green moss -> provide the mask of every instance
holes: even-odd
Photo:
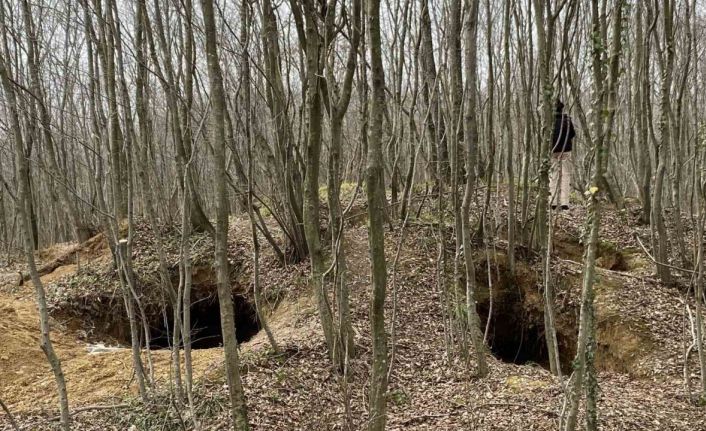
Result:
[[[343,203],[351,199],[354,195],[357,184],[356,182],[343,182],[340,186],[340,198]],[[319,195],[319,200],[327,202],[328,200],[328,186],[321,186],[318,191]],[[361,189],[362,192],[362,186]]]
[[[617,244],[611,241],[606,240],[603,240],[599,242],[599,244],[598,251],[599,249],[599,255],[602,255],[608,253],[618,253],[619,248],[618,248]]]
[[[397,389],[389,392],[389,398],[395,405],[399,406],[407,404],[409,402],[409,398],[407,394],[402,390],[401,389]]]
[[[451,400],[451,401],[455,406],[460,407],[466,406],[467,404],[466,400],[460,396],[454,396]]]

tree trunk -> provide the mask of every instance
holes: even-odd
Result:
[[[292,3],[292,8],[302,13],[301,9],[302,5],[305,22],[305,39],[300,39],[300,44],[304,50],[307,70],[306,79],[306,110],[307,116],[306,137],[306,169],[303,200],[303,210],[304,228],[311,265],[311,284],[317,299],[319,315],[330,358],[334,364],[340,364],[341,352],[334,331],[332,312],[323,276],[325,271],[323,251],[321,245],[320,230],[319,171],[322,140],[322,110],[320,80],[320,76],[322,72],[320,55],[322,42],[317,25],[317,12],[312,0],[307,0],[300,6]]]
[[[132,295],[133,285],[132,272],[127,263],[128,249],[128,240],[120,240],[117,245],[118,266],[121,273],[120,278],[123,291],[123,298],[130,329],[131,341],[131,350],[134,370],[140,396],[145,403],[147,400],[147,391],[145,381],[145,374],[141,356],[140,335],[140,330],[135,307],[135,301]]]
[[[610,55],[607,51],[608,44],[607,35],[599,31],[606,26],[607,17],[599,14],[598,0],[592,0],[592,31],[595,36],[592,47],[593,93],[594,111],[592,137],[595,153],[595,168],[590,187],[586,194],[588,198],[587,224],[589,233],[584,258],[584,266],[576,357],[574,361],[574,371],[565,402],[565,410],[562,416],[562,431],[575,431],[579,406],[585,379],[587,387],[586,414],[586,430],[593,431],[598,430],[597,411],[597,378],[595,368],[596,334],[594,304],[595,265],[598,252],[601,211],[599,198],[602,193],[601,183],[608,158],[606,140],[611,139],[617,103],[617,95],[622,49],[621,42],[622,16],[625,0],[618,0],[614,12]],[[609,71],[606,75],[606,65]]]
[[[373,350],[369,402],[369,414],[368,431],[384,431],[386,422],[386,403],[388,362],[387,339],[384,308],[386,293],[387,275],[384,245],[385,193],[383,178],[382,127],[385,104],[385,80],[382,57],[380,18],[380,0],[367,0],[367,21],[372,81],[372,91],[370,103],[370,126],[369,130],[366,181],[369,221],[369,241],[372,281],[372,293],[370,316]]]
[[[544,305],[545,339],[549,356],[551,373],[557,375],[561,373],[560,369],[556,332],[554,321],[554,292],[549,273],[550,244],[551,238],[548,232],[550,220],[548,211],[550,155],[550,144],[554,120],[553,107],[554,91],[552,81],[552,56],[555,43],[555,16],[550,4],[534,0],[534,8],[538,38],[538,77],[542,92],[540,143],[540,154],[539,187],[537,209],[536,227],[537,233],[536,237],[544,260]]]
[[[504,108],[504,131],[503,135],[507,154],[506,163],[508,190],[507,194],[508,198],[508,229],[507,233],[508,247],[508,265],[511,276],[514,276],[515,268],[515,241],[516,219],[515,212],[516,208],[515,199],[514,158],[514,141],[511,110],[512,100],[510,65],[510,46],[511,0],[506,0],[504,5],[503,20],[503,62]]]
[[[478,144],[477,101],[477,77],[478,73],[477,56],[478,22],[479,0],[466,0],[467,11],[465,33],[465,74],[466,78],[464,116],[464,135],[467,145],[466,182],[462,206],[462,233],[463,251],[466,273],[466,299],[467,327],[476,354],[477,366],[477,373],[480,377],[487,375],[488,371],[485,346],[483,342],[480,320],[476,307],[475,294],[476,283],[471,240],[470,207],[475,194]]]
[[[660,137],[657,148],[657,166],[652,204],[651,222],[657,235],[655,258],[657,259],[657,275],[663,283],[669,284],[672,280],[671,269],[663,264],[668,264],[669,248],[669,242],[668,235],[664,220],[663,207],[664,183],[668,153],[670,144],[671,126],[671,104],[670,100],[671,96],[672,72],[674,61],[673,9],[672,1],[664,0],[662,13],[665,41],[666,59],[663,59],[660,93],[660,111],[659,124]]]
[[[70,430],[70,417],[67,390],[60,359],[55,353],[50,336],[50,323],[46,300],[44,287],[37,270],[34,255],[34,246],[32,236],[31,222],[29,216],[29,202],[28,163],[25,157],[24,143],[17,106],[16,94],[5,62],[3,53],[0,57],[0,77],[6,98],[11,131],[15,150],[16,176],[18,180],[18,197],[16,206],[23,232],[22,236],[24,252],[32,282],[34,286],[39,317],[40,329],[40,346],[48,361],[54,376],[59,400],[61,427],[66,431]],[[4,5],[0,10],[0,30],[5,33]]]
[[[277,355],[280,351],[269,325],[264,310],[262,310],[261,301],[259,273],[259,258],[260,248],[254,210],[254,164],[252,150],[253,145],[252,126],[252,113],[250,89],[250,54],[249,50],[250,16],[250,0],[243,0],[240,7],[241,19],[241,26],[240,41],[242,45],[242,104],[245,111],[245,138],[247,142],[248,174],[247,206],[248,216],[250,221],[253,246],[253,289],[257,318],[266,334],[273,350]]]
[[[216,26],[213,0],[201,0],[206,40],[206,50],[211,97],[211,130],[214,147],[214,162],[215,166],[214,179],[216,190],[217,215],[215,231],[215,256],[217,272],[217,284],[223,341],[225,356],[225,366],[231,404],[231,414],[234,430],[241,431],[249,430],[246,402],[241,380],[230,280],[230,271],[228,257],[228,203],[227,199],[225,151],[226,147],[225,130],[225,94],[217,50]]]
[[[649,144],[647,118],[649,98],[649,35],[645,36],[643,30],[643,5],[636,5],[636,38],[637,42],[636,65],[636,81],[637,91],[635,115],[637,115],[637,128],[639,159],[639,193],[642,204],[640,219],[641,223],[646,224],[650,222],[652,207],[651,191],[652,171]]]

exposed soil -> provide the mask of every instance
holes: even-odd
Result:
[[[493,306],[487,340],[495,356],[490,357],[490,376],[480,380],[472,378],[473,366],[462,363],[450,341],[442,305],[448,300],[438,289],[436,266],[437,249],[433,234],[427,226],[411,226],[398,264],[396,285],[390,284],[387,308],[388,326],[395,310],[394,336],[389,340],[395,351],[389,391],[388,429],[429,430],[477,429],[482,430],[555,430],[563,398],[560,381],[546,370],[541,281],[535,260],[519,261],[515,278],[509,277],[500,240],[490,262]],[[366,402],[371,342],[368,318],[370,291],[366,226],[354,226],[346,231],[353,320],[359,357],[351,361],[351,375],[345,393],[329,364],[312,295],[306,287],[308,267],[302,264],[281,268],[265,255],[262,282],[274,335],[285,352],[280,356],[269,356],[267,340],[262,330],[241,346],[244,383],[253,426],[259,430],[340,429],[348,416],[352,429],[364,429],[367,418]],[[600,418],[603,430],[706,430],[706,416],[684,391],[684,303],[680,289],[660,285],[651,276],[652,268],[629,242],[631,234],[618,232],[615,248],[603,248],[596,287]],[[45,418],[56,414],[52,378],[36,340],[36,318],[29,285],[12,293],[0,293],[1,314],[14,317],[0,320],[0,363],[7,378],[0,380],[1,397],[25,424],[43,424],[36,429],[49,429]],[[68,328],[57,318],[52,334],[66,373],[72,405],[122,403],[135,393],[129,351],[123,348],[103,354],[89,354],[79,332],[87,328]],[[566,222],[556,241],[552,270],[556,291],[558,335],[563,369],[569,371],[575,347],[582,266],[578,230],[569,220],[582,220],[585,214],[579,207],[561,216]],[[198,398],[197,410],[203,429],[228,429],[227,393],[222,368],[222,348],[208,348],[193,351]],[[175,415],[166,399],[151,408],[135,403],[128,409],[84,412],[76,416],[76,430],[176,429],[184,419]],[[48,281],[52,274],[45,275],[50,290],[67,287],[66,278],[87,282],[54,297],[55,304],[70,298],[94,299],[111,291],[91,278],[71,277],[71,268],[58,280]],[[480,250],[476,256],[479,310],[486,319],[490,309],[488,263]],[[160,396],[166,391],[170,351],[152,350]],[[400,230],[386,234],[387,262],[393,262]],[[248,286],[249,263],[244,259],[236,285]],[[687,373],[692,389],[699,379],[694,354]],[[233,253],[248,256],[247,245],[233,240]],[[204,272],[198,282],[205,286],[208,277]]]
[[[38,326],[38,317],[32,297],[31,282],[14,294],[0,292],[0,344],[0,365],[3,371],[3,377],[0,381],[0,392],[3,400],[15,414],[46,412],[54,411],[57,401],[53,387],[53,378],[43,353],[39,347]],[[124,344],[113,344],[121,341],[108,336],[100,346],[107,345],[108,349],[92,349],[91,344],[82,340],[85,330],[67,327],[60,319],[52,319],[52,341],[61,360],[72,404],[78,406],[88,404],[117,402],[137,393],[133,375],[130,349]],[[290,302],[285,301],[271,317],[271,326],[295,340],[301,338],[291,325],[295,315],[311,313],[311,305],[308,300]],[[193,352],[194,374],[198,378],[219,369],[222,360],[222,349],[201,344]],[[170,350],[154,349],[151,354],[155,369],[157,382],[161,385],[168,381]],[[241,348],[256,351],[267,347],[266,337],[257,330],[247,333],[248,342]],[[41,278],[48,283],[51,278],[50,274]]]

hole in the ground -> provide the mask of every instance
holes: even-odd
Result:
[[[495,303],[489,329],[487,342],[492,352],[496,357],[504,362],[522,365],[536,364],[550,370],[549,356],[545,338],[545,327],[543,319],[543,313],[537,310],[525,310],[518,295],[503,295],[504,303]],[[570,372],[575,346],[575,342],[565,336],[564,332],[557,329],[557,338],[561,367],[564,373]],[[479,312],[484,329],[488,316],[488,309],[487,304],[479,304]]]
[[[493,307],[487,342],[493,354],[504,362],[522,365],[535,363],[549,370],[549,356],[545,339],[545,329],[541,293],[536,291],[536,280],[531,276],[518,274],[517,278],[513,281],[503,266],[503,261],[499,272],[492,268],[493,278]],[[563,371],[569,371],[575,348],[575,341],[564,334],[573,334],[572,330],[564,331],[557,329],[560,361]],[[489,293],[487,287],[480,284],[478,293],[479,297],[477,309],[484,329],[490,312]],[[487,271],[484,267],[478,274],[477,282],[487,281]]]
[[[220,318],[219,300],[215,294],[214,295],[199,299],[194,298],[191,308],[192,349],[205,349],[223,346]],[[241,343],[250,340],[260,329],[255,308],[246,298],[238,295],[233,295],[233,304],[237,342]],[[151,349],[169,348],[172,344],[171,336],[173,328],[172,312],[168,309],[166,323],[163,315],[151,321]]]
[[[544,325],[534,321],[525,313],[515,307],[507,307],[506,303],[494,308],[488,335],[488,344],[493,354],[502,361],[521,365],[535,363],[549,369],[549,361],[544,334]],[[487,319],[488,310],[480,308],[481,316],[484,326]]]

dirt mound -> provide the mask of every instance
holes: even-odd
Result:
[[[495,356],[506,362],[520,364],[534,363],[549,369],[549,360],[545,339],[543,286],[540,275],[528,264],[518,259],[516,265],[516,274],[514,278],[510,276],[505,253],[498,253],[492,258],[490,275],[492,284],[492,302],[489,289],[488,262],[483,258],[478,260],[477,282],[478,286],[477,304],[484,328],[490,315],[488,343]],[[627,293],[624,289],[629,279],[620,278],[620,274],[600,270],[596,288],[597,344],[596,366],[599,370],[643,376],[649,373],[645,363],[662,361],[665,352],[654,353],[655,340],[647,325],[625,310],[628,306],[623,298]],[[579,272],[566,268],[554,281],[557,298],[556,317],[557,339],[562,367],[565,373],[570,373],[575,354],[578,329],[579,304],[578,297],[582,280]],[[656,311],[673,312],[669,304],[678,304],[678,297],[674,297],[656,305]],[[678,336],[680,328],[669,324],[667,331],[674,337]]]
[[[90,262],[105,256],[108,251],[108,245],[102,233],[94,236],[82,244],[66,243],[56,245],[44,250],[37,252],[40,262],[46,261],[36,269],[41,277],[52,273],[58,268],[73,264],[78,268],[83,261]],[[22,281],[26,282],[30,280],[30,274],[26,271],[22,272]],[[65,268],[63,273],[68,273]]]
[[[33,302],[0,294],[0,300],[3,308],[0,312],[9,318],[0,320],[0,365],[3,370],[3,377],[0,381],[0,390],[3,400],[15,414],[42,411],[54,412],[57,404],[53,378],[45,357],[39,346],[38,316]],[[120,400],[136,394],[136,387],[133,377],[130,349],[119,348],[109,353],[89,354],[89,345],[78,340],[77,334],[53,320],[51,336],[56,352],[61,360],[71,403],[75,406]],[[196,375],[202,375],[209,369],[217,365],[222,354],[221,349],[214,349],[194,356],[194,367]],[[152,355],[158,382],[165,382],[169,374],[169,351],[154,351]]]
[[[488,263],[480,252],[476,255],[478,284],[487,286],[488,276],[492,280],[494,309],[490,321],[488,341],[497,357],[489,357],[491,374],[482,380],[472,379],[467,365],[458,359],[458,344],[449,330],[454,295],[450,270],[446,279],[438,280],[436,232],[423,225],[409,227],[386,308],[394,353],[389,392],[388,424],[391,429],[472,429],[493,430],[526,429],[528,423],[536,430],[555,430],[562,403],[562,383],[542,366],[543,330],[541,279],[533,261],[519,264],[517,278],[508,278],[500,241],[496,245],[501,252]],[[275,336],[286,352],[281,356],[266,355],[267,340],[262,331],[243,345],[243,378],[253,426],[260,430],[306,429],[340,429],[346,421],[351,429],[364,429],[367,419],[366,401],[371,345],[368,305],[370,300],[369,265],[366,227],[360,226],[346,230],[351,310],[359,356],[351,361],[351,380],[343,383],[331,370],[307,279],[306,263],[282,268],[263,256],[263,287],[273,313],[270,321]],[[681,348],[683,304],[678,290],[669,289],[628,265],[626,271],[599,268],[596,289],[599,382],[601,389],[599,409],[603,430],[683,430],[706,429],[706,419],[684,393]],[[57,333],[73,406],[123,398],[134,392],[129,352],[125,350],[91,356],[70,331]],[[137,423],[143,429],[179,429],[183,420],[170,406],[166,383],[169,351],[152,351],[160,387],[155,391],[156,403],[149,406],[135,404],[124,410],[87,412],[76,417],[76,429],[126,429]],[[215,348],[194,351],[197,380],[197,411],[203,429],[223,429],[229,424],[227,391],[221,369],[222,350]],[[582,265],[567,255],[557,255],[552,268],[557,295],[558,329],[564,342],[562,359],[573,359]],[[54,407],[51,378],[37,347],[35,362],[42,371],[24,379],[16,377],[0,389],[11,394],[11,408],[21,412]],[[393,262],[400,231],[386,233],[387,261]],[[479,309],[490,302],[491,294],[480,288]],[[30,319],[23,328],[7,328],[11,332],[34,333]],[[240,249],[236,240],[230,247],[248,256],[248,244]],[[244,259],[240,274],[249,274],[249,259]],[[39,398],[27,388],[45,387]],[[208,279],[206,274],[199,275],[202,282]]]
[[[43,253],[52,260],[44,267],[54,269],[42,276],[50,306],[52,327],[51,336],[66,377],[70,400],[73,406],[121,400],[136,394],[127,326],[122,299],[112,267],[110,251],[101,234],[80,245],[68,245]],[[38,322],[32,285],[31,280],[11,293],[0,292],[0,315],[7,318],[0,319],[0,365],[4,373],[0,383],[2,399],[14,413],[22,414],[41,411],[55,411],[56,403],[51,372],[39,347]],[[306,290],[305,263],[284,268],[275,265],[275,257],[264,251],[262,262],[263,274],[262,285],[266,309],[271,312],[270,321],[273,331],[284,344],[301,342],[314,331],[313,307],[309,295],[302,295]],[[223,353],[220,345],[220,325],[215,287],[215,274],[211,265],[213,245],[205,235],[195,235],[192,239],[192,259],[195,264],[193,279],[192,318],[195,328],[193,359],[196,379],[219,371]],[[250,288],[251,263],[244,259],[251,254],[245,250],[247,243],[232,241],[230,253],[233,269],[234,302],[239,320],[239,333],[244,351],[267,350],[267,340],[254,317]],[[162,301],[150,303],[149,298],[161,298],[153,292],[156,266],[153,235],[143,223],[137,229],[134,260],[146,306],[153,317],[151,324],[155,335],[166,332],[171,323],[164,318]],[[170,350],[160,349],[166,346],[166,338],[162,335],[163,346],[155,336],[155,349],[149,353],[154,363],[156,384],[163,385],[169,378]],[[178,282],[178,232],[173,226],[163,230],[174,283]],[[71,259],[78,253],[82,256],[78,265]]]
[[[39,346],[38,316],[29,291],[15,296],[0,293],[0,347],[0,366],[3,371],[3,377],[0,381],[0,391],[3,400],[13,413],[21,415],[31,412],[49,412],[52,417],[57,404],[51,371]],[[52,340],[63,367],[72,406],[115,402],[137,395],[137,389],[133,374],[130,348],[108,346],[104,349],[96,349],[94,345],[80,340],[82,328],[71,328],[59,319],[52,319]],[[281,306],[271,317],[270,323],[276,336],[286,344],[300,342],[315,330],[314,319],[302,319],[297,316],[313,316],[313,305],[307,296],[301,299],[289,298],[281,300]],[[221,347],[193,350],[194,376],[198,379],[218,371],[222,363],[223,352]],[[169,380],[170,370],[170,350],[152,350],[150,354],[155,368],[156,386],[165,386]],[[245,352],[268,349],[267,337],[260,331],[241,347]]]

